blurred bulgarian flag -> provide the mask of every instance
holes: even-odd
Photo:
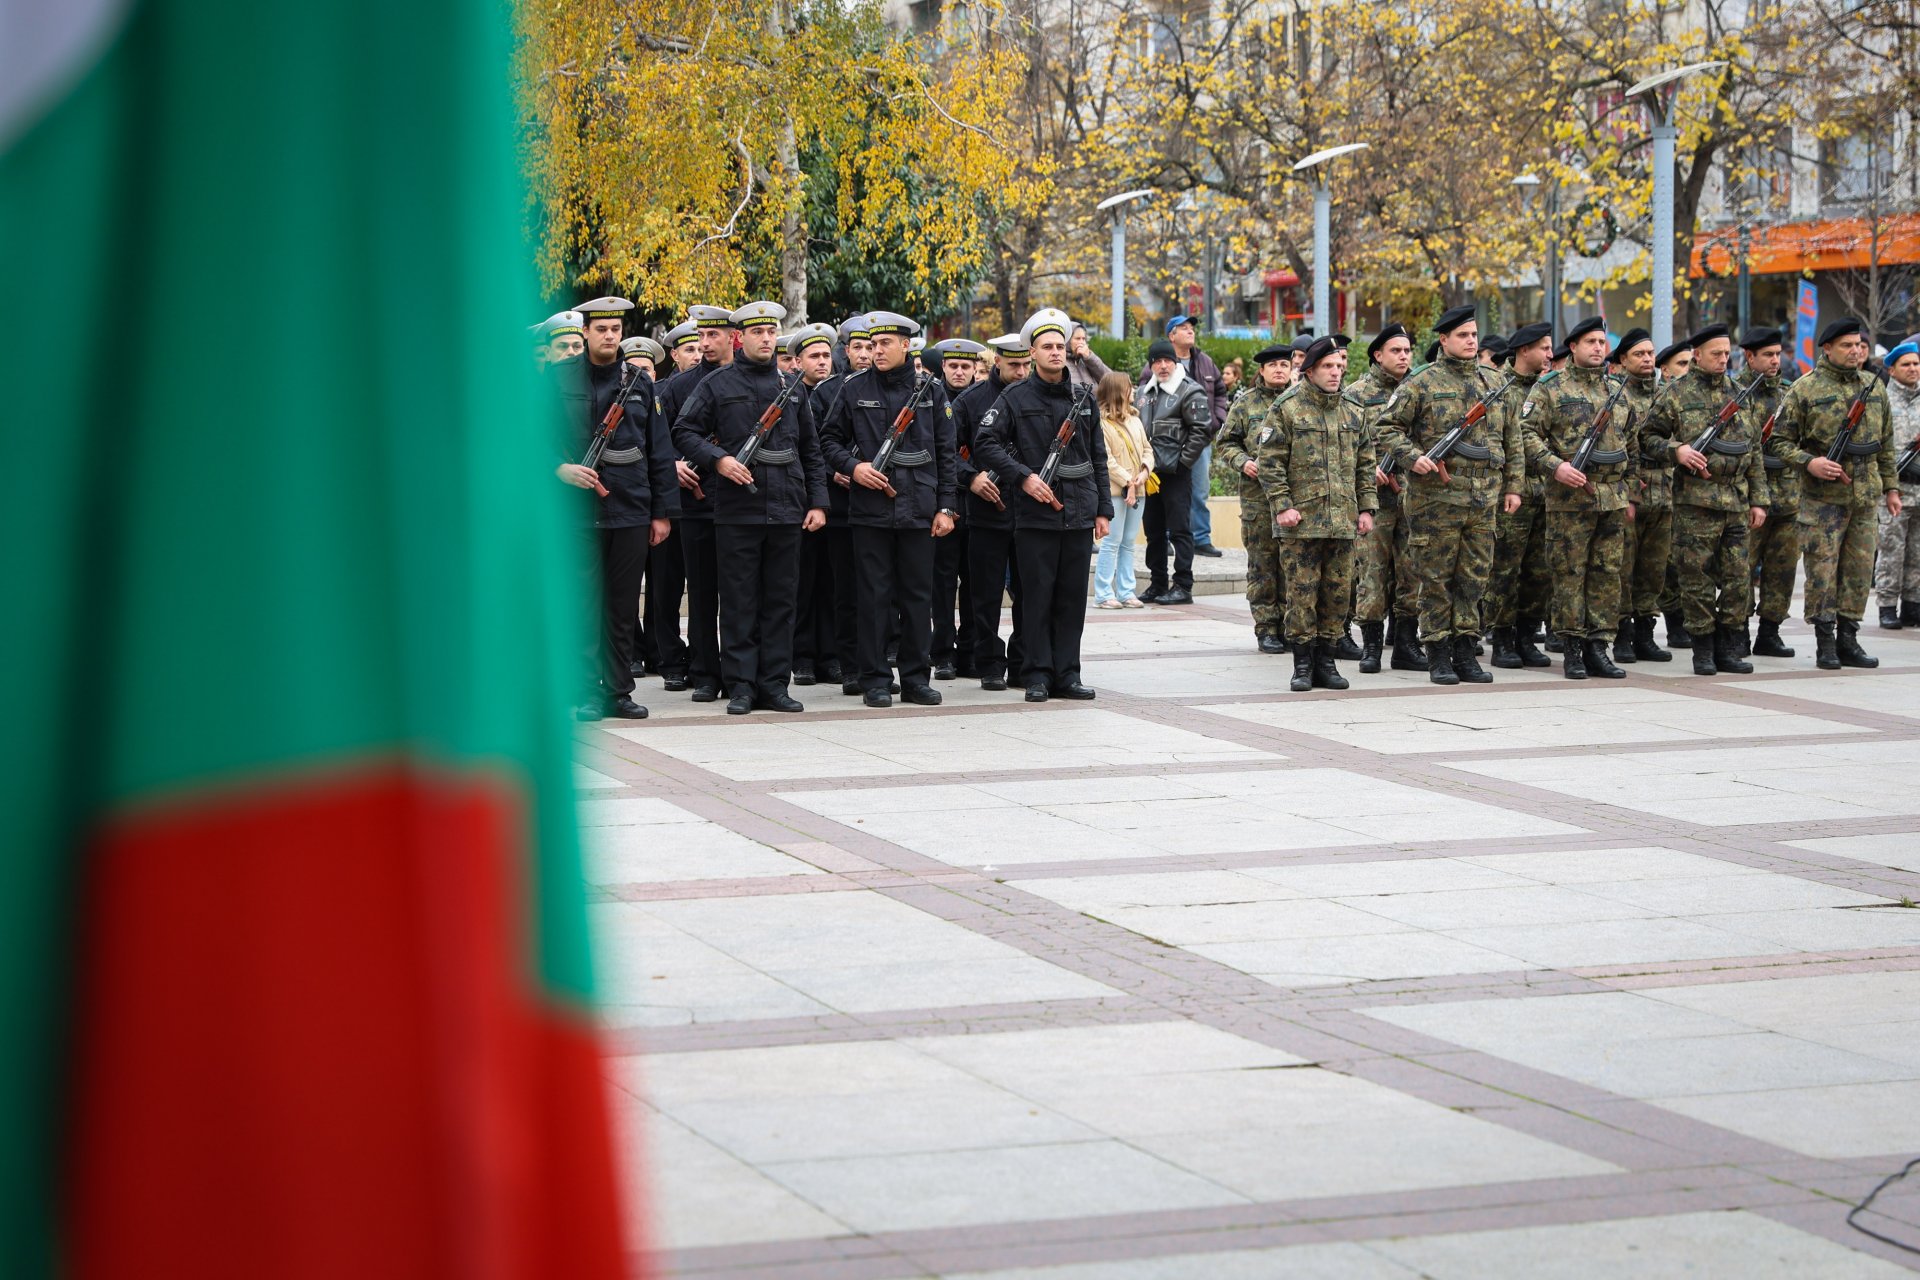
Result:
[[[307,4],[156,0],[0,0],[0,538],[6,566],[0,641],[0,1029],[0,1272],[13,1276],[240,1278],[613,1277],[624,1269],[603,1090],[596,1061],[566,738],[573,581],[523,334],[532,311],[509,86],[510,16],[504,0],[332,0]]]

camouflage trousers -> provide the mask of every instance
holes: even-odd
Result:
[[[1803,497],[1798,518],[1805,572],[1804,615],[1808,621],[1859,620],[1864,616],[1872,575],[1877,530],[1872,506],[1827,503]]]
[[[1390,613],[1400,616],[1411,616],[1414,606],[1413,594],[1407,579],[1406,545],[1407,527],[1400,498],[1384,487],[1379,492],[1380,507],[1375,514],[1373,531],[1357,542],[1358,575],[1355,617],[1361,622],[1385,622]]]
[[[1714,627],[1745,627],[1750,590],[1748,509],[1725,511],[1684,504],[1674,508],[1672,560],[1677,576],[1681,608],[1687,630],[1696,635],[1709,635]]]
[[[1271,508],[1264,496],[1250,497],[1244,484],[1241,490],[1241,512],[1243,544],[1247,553],[1247,581],[1246,596],[1252,613],[1256,635],[1279,637],[1283,636],[1284,596],[1283,561],[1273,529]]]
[[[1769,507],[1767,521],[1750,535],[1750,558],[1753,576],[1757,579],[1757,614],[1763,621],[1779,624],[1789,617],[1791,597],[1800,559],[1801,531],[1797,519],[1797,508]]]
[[[1495,537],[1493,509],[1429,502],[1410,502],[1402,512],[1408,527],[1405,559],[1417,609],[1419,640],[1428,644],[1457,636],[1479,634],[1479,610],[1490,573]]]
[[[1302,639],[1338,640],[1343,634],[1353,589],[1353,571],[1356,539],[1347,538],[1283,538],[1278,540],[1286,577],[1286,637],[1296,642]]]
[[[1551,582],[1546,553],[1546,516],[1543,502],[1525,499],[1517,511],[1511,514],[1501,511],[1496,515],[1494,556],[1485,605],[1485,625],[1491,627],[1514,627],[1519,619],[1544,619],[1547,613]]]
[[[1551,629],[1562,636],[1612,639],[1617,626],[1620,609],[1621,563],[1625,547],[1626,509],[1607,511],[1583,510],[1550,510],[1547,514],[1547,545],[1552,578]]]
[[[1637,507],[1634,520],[1627,524],[1621,588],[1621,610],[1628,614],[1651,617],[1661,612],[1667,594],[1667,576],[1675,535],[1675,514],[1672,506],[1651,507],[1643,505]]]
[[[1879,515],[1878,555],[1874,579],[1874,587],[1881,607],[1894,607],[1903,602],[1920,602],[1920,512],[1904,507],[1900,516],[1892,516],[1882,508]]]

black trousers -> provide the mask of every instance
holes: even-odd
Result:
[[[1023,595],[1020,568],[1014,552],[1015,535],[1013,530],[974,526],[969,529],[967,555],[974,666],[980,678],[1003,678],[1011,671],[1017,682],[1024,657],[1023,630],[1020,606]],[[1009,639],[1003,645],[999,633],[1002,593],[1010,593],[1013,601],[1013,621]]]
[[[934,552],[931,657],[935,665],[950,663],[963,668],[972,664],[974,623],[969,590],[971,574],[967,556],[969,529],[964,525],[957,525],[948,535],[934,540]]]
[[[1039,683],[1055,689],[1080,682],[1081,643],[1087,605],[1087,578],[1093,547],[1092,529],[1060,531],[1026,529],[1020,531],[1014,545],[1024,591],[1018,607],[1023,620],[1024,666],[1020,680],[1029,687]]]
[[[830,525],[825,529],[833,595],[832,624],[838,658],[842,666],[842,683],[857,681],[859,677],[859,631],[858,627],[859,597],[851,525]]]
[[[1169,584],[1167,557],[1170,542],[1173,555],[1172,585],[1191,591],[1194,541],[1191,531],[1192,488],[1196,478],[1191,470],[1181,468],[1169,473],[1160,473],[1160,491],[1147,497],[1143,520],[1147,546],[1146,556],[1153,587],[1164,588]]]
[[[687,642],[689,649],[688,677],[693,685],[720,686],[719,641],[717,626],[719,575],[714,523],[709,519],[682,519],[679,528],[685,572],[688,617]]]
[[[682,558],[681,523],[675,519],[669,537],[648,551],[646,566],[646,588],[643,654],[650,669],[657,673],[685,674],[689,660],[688,649],[680,635],[680,611],[685,585],[685,570]]]
[[[647,562],[649,527],[645,524],[634,527],[593,530],[595,546],[587,559],[598,582],[587,598],[597,602],[590,635],[594,636],[592,666],[600,694],[608,699],[630,695],[636,686],[629,668],[633,658],[642,580]]]
[[[887,690],[893,677],[885,657],[890,627],[896,615],[901,620],[898,647],[899,679],[903,688],[930,683],[930,643],[934,539],[925,527],[901,529],[851,526],[854,577],[856,584],[859,678],[864,690]]]
[[[715,523],[718,560],[724,567],[720,585],[721,678],[728,696],[762,697],[786,692],[791,672],[801,530],[798,525],[740,525]]]
[[[793,655],[795,661],[820,665],[830,660],[843,660],[848,656],[840,652],[835,631],[836,617],[834,600],[835,584],[834,568],[829,548],[829,531],[824,529],[801,533],[798,563],[798,592],[796,604]]]

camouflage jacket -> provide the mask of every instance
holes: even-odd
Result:
[[[1275,527],[1275,536],[1282,539],[1351,538],[1357,536],[1357,514],[1378,510],[1374,479],[1376,457],[1364,410],[1337,394],[1303,383],[1297,393],[1278,401],[1253,436],[1261,483],[1275,517],[1291,508],[1300,511],[1303,519],[1292,528]]]
[[[1788,467],[1785,461],[1767,450],[1767,425],[1775,416],[1783,400],[1787,384],[1779,375],[1771,375],[1747,403],[1753,415],[1761,445],[1768,488],[1769,510],[1788,517],[1798,510],[1800,472]],[[1735,387],[1742,390],[1757,376],[1751,369],[1744,369],[1733,377]]]
[[[1636,439],[1630,412],[1622,395],[1596,445],[1586,470],[1588,485],[1577,490],[1552,479],[1560,463],[1571,460],[1600,411],[1618,385],[1600,369],[1581,369],[1570,365],[1560,376],[1538,382],[1524,403],[1521,413],[1527,461],[1531,470],[1549,480],[1546,502],[1548,510],[1610,511],[1626,508],[1628,501],[1627,475]]]
[[[1273,403],[1287,388],[1269,389],[1257,380],[1234,399],[1223,428],[1214,443],[1214,465],[1237,478],[1241,502],[1265,504],[1265,495],[1259,481],[1244,474],[1244,463],[1255,459],[1250,445],[1250,437],[1267,415]]]
[[[1886,389],[1889,400],[1896,458],[1920,435],[1920,387],[1909,389],[1901,386],[1896,382],[1889,382]],[[1904,500],[1909,506],[1920,500],[1920,485],[1912,482],[1900,482]]]
[[[1516,416],[1491,410],[1465,437],[1462,444],[1475,451],[1485,450],[1485,460],[1474,460],[1457,451],[1447,462],[1452,482],[1443,482],[1439,474],[1413,475],[1411,464],[1461,420],[1473,405],[1502,382],[1492,371],[1467,360],[1444,357],[1410,374],[1376,412],[1374,437],[1381,457],[1393,456],[1400,465],[1403,484],[1411,485],[1407,493],[1415,502],[1494,509],[1504,493],[1520,494],[1524,485],[1523,458]]]
[[[1807,500],[1841,505],[1872,506],[1886,490],[1897,488],[1895,465],[1896,454],[1887,393],[1869,373],[1840,369],[1823,356],[1812,372],[1796,380],[1785,394],[1768,450],[1801,474],[1802,494]],[[1847,456],[1841,464],[1852,478],[1828,481],[1815,478],[1805,470],[1812,459],[1826,456],[1864,379],[1873,382]]]
[[[1669,509],[1673,501],[1673,472],[1671,460],[1656,448],[1648,448],[1644,433],[1644,427],[1660,389],[1657,377],[1651,374],[1644,377],[1626,376],[1627,390],[1622,402],[1623,406],[1631,406],[1633,422],[1642,425],[1641,444],[1629,484],[1630,500],[1651,509]]]
[[[1692,444],[1740,390],[1725,373],[1711,374],[1697,368],[1661,389],[1641,430],[1640,450],[1642,458],[1665,457],[1672,474],[1673,504],[1731,512],[1768,505],[1768,488],[1758,439],[1765,417],[1755,419],[1749,404],[1723,428],[1706,454],[1710,472],[1704,478],[1677,463],[1678,448]]]
[[[1344,388],[1342,394],[1351,403],[1362,409],[1372,437],[1377,457],[1381,455],[1381,443],[1374,425],[1379,411],[1403,380],[1396,380],[1377,364],[1372,364],[1367,373]],[[1381,509],[1397,508],[1401,495],[1390,486],[1378,486],[1377,496]]]
[[[1556,371],[1549,370],[1537,375],[1516,375],[1516,381],[1503,398],[1503,408],[1518,421],[1523,411],[1526,400],[1540,383],[1551,381],[1558,376]],[[1521,495],[1524,502],[1536,504],[1544,503],[1550,481],[1528,469],[1523,484]],[[1524,460],[1524,433],[1522,439],[1522,455]]]

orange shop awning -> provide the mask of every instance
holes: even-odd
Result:
[[[1749,271],[1755,274],[1778,274],[1867,267],[1871,256],[1875,227],[1866,219],[1857,217],[1751,228],[1747,248]],[[1690,269],[1690,277],[1731,276],[1738,270],[1739,239],[1737,229],[1729,227],[1697,234]],[[1882,265],[1920,263],[1920,213],[1883,216],[1878,221],[1878,257]]]

